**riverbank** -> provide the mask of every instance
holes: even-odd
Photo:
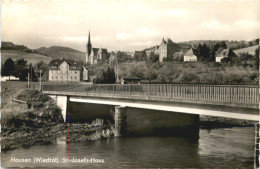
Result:
[[[105,125],[101,119],[97,119],[90,124],[85,123],[81,124],[77,124],[73,123],[71,124],[63,123],[63,117],[62,119],[61,109],[56,105],[55,101],[48,96],[39,92],[35,90],[21,90],[16,93],[14,97],[15,99],[26,102],[22,103],[12,102],[10,99],[2,110],[1,125],[2,123],[1,141],[1,145],[2,151],[6,151],[15,149],[19,147],[23,147],[26,148],[36,144],[49,144],[55,141],[59,137],[66,137],[66,141],[68,142],[68,136],[70,142],[75,142],[91,140],[96,140],[114,136],[113,135],[113,125]]]
[[[253,127],[255,123],[258,123],[255,121],[245,120],[235,119],[219,117],[210,116],[206,116],[200,115],[200,128],[203,129],[209,129],[224,128],[241,127]]]

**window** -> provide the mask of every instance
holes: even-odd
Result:
[[[77,74],[77,71],[75,71],[75,74]]]
[[[72,75],[71,78],[72,79],[73,79]]]
[[[77,76],[75,76],[75,79],[77,79]]]

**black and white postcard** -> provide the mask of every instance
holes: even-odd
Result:
[[[167,0],[22,0],[1,0],[1,7],[1,167],[8,168],[163,168],[259,168],[259,63],[260,1],[239,1],[215,0],[209,1]]]

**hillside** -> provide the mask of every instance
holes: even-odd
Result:
[[[44,47],[43,47],[36,49],[38,52],[49,56],[55,59],[64,58],[69,59],[73,59],[85,61],[85,53],[68,47],[54,46],[48,48]]]
[[[235,53],[238,55],[242,53],[247,53],[253,55],[255,55],[255,51],[259,48],[259,45],[254,45],[256,46],[253,46],[245,48],[234,50],[234,54]]]
[[[31,63],[34,65],[41,61],[45,62],[46,64],[50,64],[48,63],[53,59],[51,58],[40,54],[34,53],[27,53],[23,51],[15,50],[1,50],[1,59],[2,65],[6,60],[6,59],[10,58],[15,61],[20,59],[24,59],[27,60],[28,64]]]
[[[119,77],[125,77],[132,76],[141,78],[143,80],[150,80],[151,83],[190,83],[207,84],[224,85],[231,84],[235,85],[240,84],[252,84],[256,85],[259,81],[259,73],[257,69],[249,67],[237,66],[226,66],[222,64],[211,62],[207,63],[199,62],[172,62],[152,63],[152,64],[144,62],[134,62],[127,64],[119,64]]]

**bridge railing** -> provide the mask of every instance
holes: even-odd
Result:
[[[186,100],[192,100],[211,101],[235,103],[246,103],[259,104],[259,86],[237,85],[206,85],[184,84],[128,84],[123,85],[119,84],[105,84],[83,85],[43,85],[42,88],[43,91],[56,91],[71,92],[81,94],[92,94],[107,95],[105,94],[116,96],[139,97],[163,99]]]

